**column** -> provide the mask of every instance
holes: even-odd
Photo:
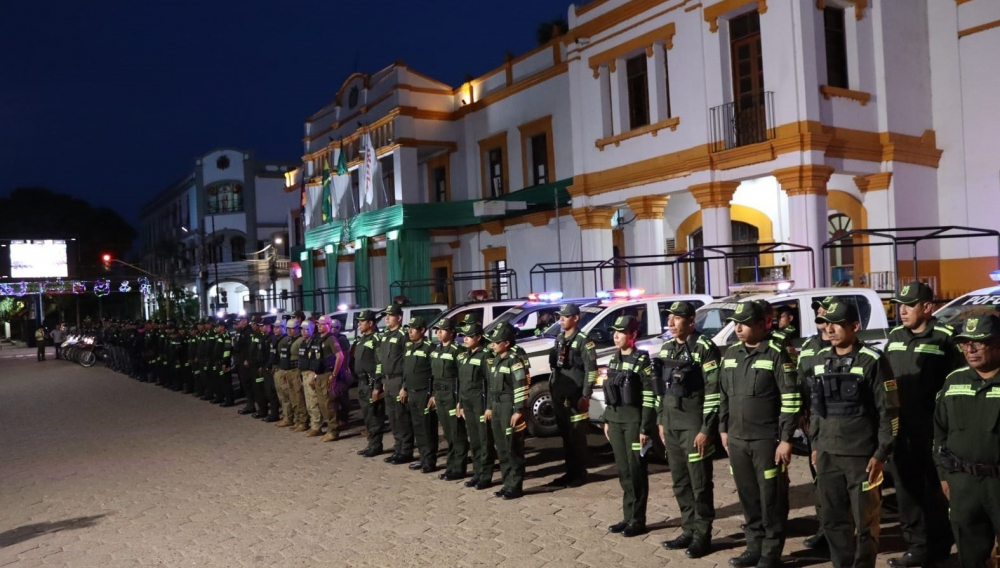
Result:
[[[613,245],[610,222],[615,212],[615,208],[580,207],[572,209],[572,214],[581,230],[581,248],[583,261],[603,261],[613,258]],[[582,293],[586,296],[592,295],[596,293],[594,278],[591,274],[583,273],[582,278]],[[611,288],[614,280],[610,270],[603,274],[605,288]],[[598,287],[602,275],[598,273]]]
[[[664,254],[664,211],[669,199],[669,195],[652,195],[632,198],[626,200],[636,218],[634,232],[634,241],[631,248],[634,256],[659,255]],[[673,271],[668,265],[657,267],[642,267],[631,270],[632,286],[645,288],[648,293],[673,293]]]
[[[418,165],[417,148],[409,147],[399,147],[393,150],[394,180],[394,188],[385,188],[387,193],[394,192],[394,202],[398,204],[404,203],[404,196],[410,196],[410,202],[422,202],[421,196],[429,193],[419,191],[420,176],[418,174]],[[409,190],[404,192],[404,184],[417,184]]]
[[[301,253],[300,260],[300,266],[302,270],[302,286],[303,296],[302,300],[303,310],[310,311],[315,311],[320,307],[315,300],[315,276],[313,258],[313,250],[307,249]]]
[[[717,246],[726,247],[732,244],[731,216],[729,207],[733,196],[740,183],[739,181],[717,181],[690,186],[689,191],[693,194],[701,209],[703,242],[705,246]],[[705,262],[708,285],[707,293],[717,297],[728,295],[728,289],[732,276],[724,258]],[[710,257],[719,256],[719,253],[712,252],[705,255]],[[689,264],[690,269],[694,269],[697,265]]]
[[[791,243],[810,247],[814,253],[811,264],[808,253],[795,253],[787,255],[791,266],[791,275],[797,288],[804,288],[822,286],[827,280],[827,271],[822,246],[828,239],[827,184],[835,168],[824,165],[801,165],[777,170],[772,173],[788,197],[788,214]]]

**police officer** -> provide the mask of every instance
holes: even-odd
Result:
[[[339,395],[344,387],[338,383],[342,367],[345,363],[339,340],[331,332],[331,318],[324,315],[317,320],[318,332],[309,346],[312,353],[311,369],[317,374],[314,380],[314,391],[322,420],[327,422],[328,426],[327,432],[321,441],[328,442],[339,440],[340,436],[339,401]]]
[[[835,568],[873,568],[877,557],[881,501],[882,469],[892,451],[898,424],[897,388],[888,364],[881,354],[865,346],[856,336],[861,327],[859,314],[853,304],[835,300],[827,306],[826,313],[817,319],[827,323],[826,333],[830,340],[830,346],[819,351],[821,362],[814,370],[810,387],[811,399],[810,408],[811,460],[817,472],[817,486],[824,535],[829,543],[832,562]]]
[[[770,338],[764,308],[759,302],[746,301],[737,303],[734,314],[727,319],[734,322],[739,343],[729,347],[723,358],[720,386],[719,430],[722,444],[730,455],[730,464],[745,517],[747,548],[741,555],[730,559],[729,564],[737,568],[755,567],[770,568],[780,565],[788,513],[788,482],[787,469],[792,453],[791,443],[798,415],[801,410],[801,391],[793,363],[784,347]]]
[[[282,332],[279,324],[268,321],[262,325],[262,330],[265,337],[264,350],[266,350],[266,359],[262,360],[262,372],[264,376],[264,393],[268,406],[268,415],[265,421],[271,423],[278,423],[281,419],[281,403],[278,395],[277,386],[278,363],[280,359],[280,353],[278,347]]]
[[[459,403],[456,408],[456,415],[464,422],[472,457],[473,477],[463,485],[481,490],[489,488],[492,484],[492,473],[495,461],[492,432],[484,416],[486,408],[488,375],[487,370],[487,361],[492,352],[485,347],[482,326],[476,320],[462,327],[463,339],[466,350],[458,355]]]
[[[504,486],[493,495],[509,500],[523,497],[523,481],[525,469],[524,444],[526,425],[528,382],[522,359],[511,350],[516,341],[516,332],[508,322],[502,322],[491,330],[486,338],[494,355],[487,363],[489,376],[487,406],[484,416],[486,421],[490,423],[493,433]]]
[[[293,425],[289,431],[296,432],[308,432],[308,415],[306,410],[302,385],[301,367],[307,363],[300,360],[304,353],[302,331],[302,326],[298,319],[294,318],[286,321],[286,331],[288,339],[287,345],[282,346],[288,351],[287,355],[289,368],[283,372],[282,387],[285,391],[288,401],[288,409],[286,417]],[[280,357],[285,358],[286,354],[282,352]]]
[[[217,397],[221,396],[221,400],[218,404],[223,407],[231,407],[235,406],[232,382],[232,343],[226,330],[224,319],[219,319],[216,323],[216,342],[214,354],[217,365]]]
[[[280,428],[295,426],[294,413],[291,404],[290,392],[286,375],[292,368],[291,355],[291,348],[294,338],[289,334],[287,325],[280,325],[276,322],[274,328],[274,342],[272,346],[272,353],[276,353],[273,370],[275,389],[283,415],[281,420],[274,425]]]
[[[409,340],[404,351],[403,378],[400,394],[400,401],[407,405],[412,424],[413,437],[419,450],[419,461],[412,463],[410,469],[419,470],[424,473],[430,473],[437,470],[436,457],[438,446],[438,430],[437,415],[433,408],[431,391],[433,380],[431,364],[431,354],[434,347],[424,336],[427,325],[423,317],[413,317],[409,323],[407,331]]]
[[[963,568],[977,568],[988,565],[996,540],[1000,534],[1000,397],[1000,319],[992,313],[970,317],[956,337],[969,365],[953,372],[948,376],[938,397],[934,420],[936,462],[943,492],[950,502],[950,518],[956,540],[959,559]]]
[[[385,398],[384,391],[376,391],[376,370],[378,362],[377,351],[380,339],[376,331],[376,314],[371,310],[364,310],[357,316],[357,336],[351,350],[351,370],[358,382],[358,398],[367,435],[367,446],[357,453],[364,457],[374,457],[383,453],[383,423],[385,419]]]
[[[646,462],[644,456],[656,428],[655,397],[650,379],[652,364],[646,351],[634,347],[640,324],[633,316],[620,316],[612,325],[614,343],[617,349],[608,365],[608,377],[603,384],[606,406],[602,419],[604,423],[603,430],[612,447],[619,479],[623,492],[623,520],[608,528],[609,532],[621,534],[626,537],[634,537],[646,533],[646,510],[648,494],[648,479]]]
[[[253,381],[254,398],[258,403],[258,412],[252,416],[270,423],[279,421],[277,406],[273,405],[271,399],[268,395],[268,382],[273,381],[270,371],[271,363],[271,349],[270,326],[263,323],[261,316],[254,316],[251,322],[253,330],[252,341],[252,356],[251,365]]]
[[[458,378],[458,356],[466,350],[455,342],[455,327],[451,318],[442,318],[435,327],[437,337],[439,341],[433,348],[430,361],[433,378],[433,386],[431,406],[436,409],[438,421],[441,425],[448,448],[445,472],[438,477],[444,480],[457,480],[466,477],[467,472],[468,438],[465,421],[457,416],[457,406],[459,401]]]
[[[257,410],[254,398],[250,357],[251,337],[252,331],[244,314],[237,318],[235,329],[235,333],[232,337],[234,365],[236,369],[239,382],[245,397],[245,406],[238,411],[239,415],[255,414]]]
[[[940,562],[948,557],[953,541],[948,520],[948,505],[942,491],[933,458],[932,442],[935,398],[948,374],[964,364],[961,353],[953,341],[954,330],[933,317],[933,290],[923,282],[911,282],[903,287],[892,301],[897,304],[902,325],[890,330],[885,352],[899,386],[900,420],[897,447],[890,462],[898,502],[901,530],[909,548],[903,556],[888,561],[892,568],[923,566]]]
[[[309,347],[314,329],[312,321],[300,322],[299,329],[300,338],[292,344],[293,352],[297,352],[298,357],[296,364],[297,373],[289,382],[292,404],[297,416],[302,416],[301,424],[297,418],[297,426],[291,430],[305,432],[308,437],[321,436],[321,424],[317,421],[310,420],[309,405],[305,396],[306,386],[306,381],[311,379],[313,375],[310,369],[310,354]]]
[[[196,379],[200,374],[196,375],[195,371],[198,370],[198,340],[199,326],[197,321],[192,321],[186,324],[189,330],[186,340],[187,342],[187,358],[185,364],[185,384],[184,393],[198,396]]]
[[[682,517],[682,534],[662,544],[667,549],[686,549],[686,557],[699,559],[711,551],[712,524],[715,517],[712,456],[715,452],[718,429],[720,351],[713,342],[695,328],[695,309],[689,302],[674,302],[666,310],[669,315],[668,326],[673,338],[664,343],[656,360],[656,374],[651,381],[657,398],[659,434],[664,444],[673,482],[673,489]]]
[[[586,437],[589,415],[589,399],[597,379],[596,351],[594,342],[578,329],[581,309],[576,304],[566,303],[559,310],[561,331],[549,356],[549,361],[552,372],[549,383],[555,419],[564,447],[566,467],[566,473],[552,481],[551,485],[561,487],[578,487],[586,482],[588,454]]]
[[[400,397],[403,381],[403,359],[407,341],[407,337],[402,328],[402,310],[399,305],[391,304],[382,313],[387,324],[377,348],[378,360],[377,370],[378,382],[375,389],[380,396],[384,394],[386,401],[386,410],[394,439],[394,453],[384,460],[386,463],[405,464],[413,461],[413,436],[412,421],[407,404]]]
[[[836,299],[832,295],[820,300],[814,300],[811,305],[816,315],[815,324],[818,332],[803,343],[798,354],[797,365],[797,374],[803,389],[803,412],[799,419],[799,427],[807,436],[807,442],[811,447],[809,427],[809,417],[810,413],[809,402],[811,393],[810,386],[814,371],[822,362],[821,351],[830,345],[829,340],[824,333],[828,323],[818,318],[826,314],[826,307]],[[803,547],[810,549],[826,549],[828,544],[820,522],[817,532],[803,540]],[[822,506],[817,495],[814,499],[817,519],[821,519],[821,512]],[[815,488],[817,474],[816,470],[810,459],[810,471]]]

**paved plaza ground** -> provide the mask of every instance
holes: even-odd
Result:
[[[527,496],[508,502],[483,492],[354,454],[363,444],[356,410],[346,439],[327,444],[184,395],[135,381],[99,366],[89,369],[63,361],[35,362],[33,351],[6,348],[0,352],[0,567],[36,566],[152,566],[173,567],[276,566],[599,567],[722,566],[742,549],[742,515],[725,459],[716,462],[716,553],[694,562],[659,545],[679,533],[678,511],[670,490],[669,472],[661,464],[651,467],[650,534],[630,540],[606,532],[606,526],[620,520],[621,494],[608,446],[598,434],[591,437],[596,463],[592,483],[580,488],[552,491],[543,485],[558,475],[561,452],[554,440],[528,440]],[[815,529],[807,463],[802,456],[793,461],[790,534],[785,557],[788,566],[830,565],[801,549],[801,539]],[[893,514],[884,515],[881,564],[901,547]]]

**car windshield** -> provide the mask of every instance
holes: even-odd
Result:
[[[695,327],[704,334],[709,337],[713,337],[727,325],[727,318],[731,316],[735,311],[735,304],[709,304],[697,310],[695,318]]]
[[[938,310],[935,314],[939,321],[960,328],[966,320],[972,317],[990,314],[996,315],[1000,307],[1000,291],[992,293],[965,296]]]
[[[590,323],[593,319],[607,308],[602,306],[588,306],[581,308],[581,313],[579,322],[577,326],[578,329],[585,329],[588,323]],[[542,334],[544,337],[557,338],[559,334],[562,330],[559,321],[553,324]]]
[[[526,310],[518,308],[511,308],[492,321],[484,330],[484,332],[489,331],[493,329],[503,322],[511,323],[512,325],[516,325],[520,315],[526,314]]]

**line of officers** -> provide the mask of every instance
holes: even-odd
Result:
[[[1000,531],[1000,321],[993,313],[969,319],[960,332],[933,318],[932,290],[922,283],[911,283],[895,298],[902,325],[891,330],[884,353],[866,346],[857,336],[861,319],[856,307],[832,297],[812,304],[819,333],[805,340],[796,358],[788,349],[792,327],[775,328],[774,313],[767,301],[739,302],[732,316],[739,342],[722,351],[695,327],[695,309],[680,301],[668,308],[671,337],[654,357],[635,346],[640,323],[627,315],[612,325],[616,350],[599,387],[594,343],[579,329],[580,307],[567,303],[558,311],[562,330],[550,355],[550,385],[556,421],[565,449],[566,472],[550,484],[571,488],[586,483],[588,403],[593,389],[602,387],[606,405],[602,426],[613,450],[623,496],[623,519],[607,529],[627,537],[645,534],[648,491],[646,456],[655,436],[663,442],[682,521],[682,533],[662,545],[696,559],[710,553],[714,517],[713,462],[725,448],[745,520],[746,549],[728,562],[733,567],[780,566],[788,515],[788,471],[796,428],[808,434],[820,529],[803,545],[828,551],[835,567],[874,566],[878,548],[883,468],[889,467],[894,483],[907,553],[888,561],[893,568],[938,565],[956,543],[962,567],[984,566]],[[232,358],[235,367],[252,360],[251,384],[256,416],[317,435],[326,423],[326,440],[335,439],[348,405],[340,396],[352,376],[356,380],[368,444],[357,454],[370,458],[384,454],[385,418],[392,434],[392,450],[384,461],[428,473],[437,471],[439,423],[448,447],[443,480],[466,479],[470,452],[473,476],[464,485],[482,490],[491,487],[495,462],[499,461],[503,486],[494,495],[511,500],[523,496],[525,432],[530,378],[526,353],[516,345],[514,328],[504,322],[484,337],[482,325],[470,318],[456,324],[445,318],[435,329],[438,342],[427,341],[424,318],[415,317],[404,328],[399,305],[383,309],[387,329],[377,332],[373,310],[360,313],[357,340],[345,349],[322,317],[311,340],[300,337],[301,320],[288,320],[286,334],[280,326],[250,325],[259,344],[272,347]],[[214,378],[229,371],[226,342],[217,338],[210,355],[191,360],[191,372],[168,355],[149,361],[157,380],[231,406],[231,381]],[[316,416],[309,411],[309,389],[324,390],[329,393]],[[194,334],[224,337],[224,326]]]

